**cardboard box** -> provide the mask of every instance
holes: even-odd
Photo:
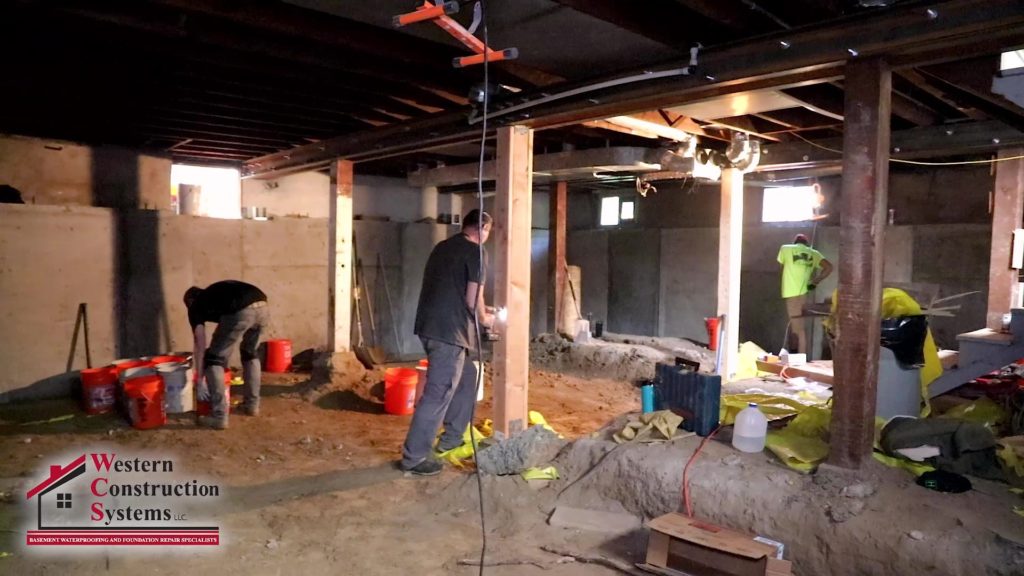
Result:
[[[652,520],[647,524],[651,530],[645,565],[640,567],[654,573],[666,575],[681,574],[689,576],[792,576],[792,563],[775,557],[778,550],[776,546],[756,541],[754,536],[732,530],[678,513],[671,513]]]

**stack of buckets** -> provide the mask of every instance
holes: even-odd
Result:
[[[425,387],[429,365],[428,360],[424,359],[419,361],[416,368],[390,368],[385,371],[384,409],[386,413],[398,415],[409,415],[413,413]],[[472,361],[477,372],[477,402],[481,401],[484,397],[483,382],[483,371],[478,361]]]
[[[189,356],[183,355],[166,355],[143,358],[118,360],[105,367],[81,370],[82,398],[85,410],[90,414],[103,414],[119,409],[134,427],[140,429],[157,428],[166,423],[166,415],[191,411],[193,404],[193,389]]]

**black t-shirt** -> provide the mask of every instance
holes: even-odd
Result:
[[[256,302],[268,300],[266,294],[255,286],[244,282],[233,280],[225,280],[210,285],[198,296],[188,310],[189,322],[193,328],[206,322],[218,322],[222,316],[234,313]]]
[[[480,247],[461,233],[438,244],[432,251],[425,268],[414,329],[416,335],[471,349],[476,346],[476,334],[473,316],[466,303],[466,292],[468,283],[475,282],[482,285],[481,279],[486,276],[486,252],[484,252],[484,265],[481,266]]]

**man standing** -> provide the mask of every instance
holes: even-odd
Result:
[[[494,323],[494,313],[484,305],[483,291],[486,274],[486,254],[482,247],[491,232],[492,218],[485,212],[473,210],[465,216],[461,233],[441,242],[433,249],[426,264],[414,327],[426,350],[429,363],[424,391],[417,405],[403,446],[402,469],[417,475],[434,475],[441,472],[443,465],[431,453],[437,429],[443,424],[444,430],[436,449],[441,453],[463,444],[463,435],[470,421],[476,397],[477,372],[469,354],[479,346],[478,322],[480,334]]]
[[[200,416],[199,425],[223,430],[227,428],[229,408],[225,397],[224,371],[233,346],[239,342],[245,388],[242,412],[252,416],[258,416],[261,372],[257,351],[261,334],[268,323],[267,296],[258,288],[242,281],[227,280],[213,283],[205,289],[193,286],[185,292],[184,299],[194,337],[194,361],[196,374],[204,376],[211,409],[210,416]],[[210,345],[206,347],[205,322],[217,323]]]
[[[780,249],[777,259],[782,268],[781,292],[786,305],[790,329],[797,339],[798,347],[794,352],[807,353],[809,348],[807,338],[806,321],[803,310],[809,292],[813,291],[819,283],[827,278],[832,272],[832,265],[821,253],[810,246],[807,237],[803,234],[797,234],[792,244],[783,245]]]

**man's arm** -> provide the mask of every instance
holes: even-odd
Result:
[[[833,266],[829,260],[823,258],[819,264],[820,271],[812,278],[811,283],[812,286],[816,286],[826,279],[833,271]]]
[[[475,282],[468,282],[466,292],[466,304],[467,308],[471,313],[475,308],[478,320],[482,326],[489,328],[493,326],[495,318],[494,314],[490,313],[488,307],[485,305],[483,293],[483,285]]]

